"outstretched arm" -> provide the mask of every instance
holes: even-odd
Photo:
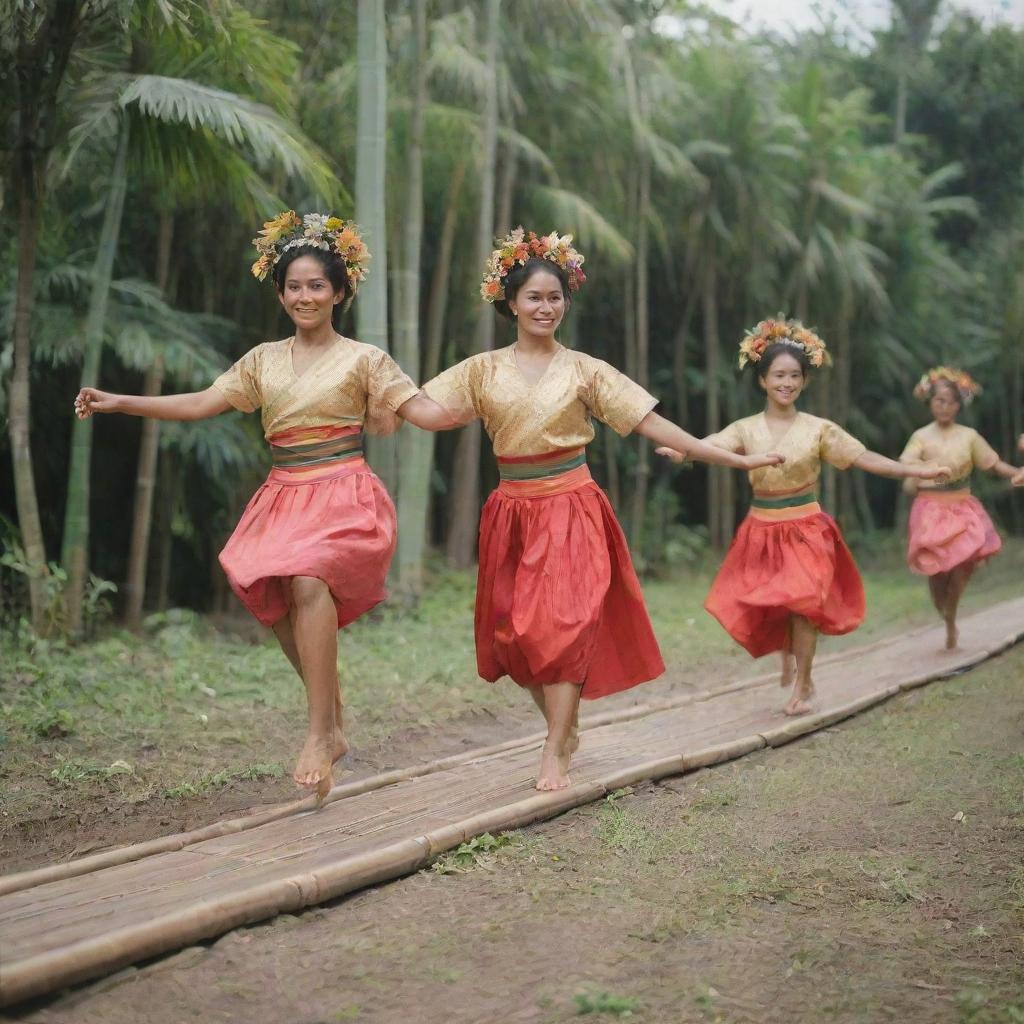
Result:
[[[1011,481],[1014,486],[1021,486],[1024,482],[1024,467],[1017,467],[1002,460],[999,460],[993,465],[989,467],[989,471]]]
[[[421,392],[401,404],[397,411],[399,416],[421,429],[431,431],[439,431],[453,429],[462,425],[441,405]]]
[[[225,412],[233,408],[220,390],[212,386],[203,391],[167,396],[143,396],[112,394],[90,387],[82,388],[75,400],[75,412],[79,419],[85,419],[95,413],[120,413],[156,419],[190,421],[208,418]]]
[[[653,412],[647,414],[633,430],[664,448],[680,454],[682,458],[677,459],[673,457],[673,461],[682,461],[687,458],[747,470],[779,464],[785,461],[783,456],[773,453],[757,455],[741,455],[694,437],[675,424]],[[658,454],[668,454],[659,448]]]
[[[929,479],[949,478],[951,473],[948,468],[937,463],[916,461],[899,462],[867,449],[851,465],[877,475],[898,479],[906,478]]]

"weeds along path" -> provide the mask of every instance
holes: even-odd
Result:
[[[0,879],[0,931],[4,936],[4,954],[0,968],[0,1005],[10,1005],[224,933],[235,927],[305,907],[417,870],[442,853],[482,833],[515,828],[547,818],[636,782],[687,772],[798,738],[914,687],[963,672],[1002,651],[1024,636],[1024,598],[1002,603],[966,619],[962,625],[963,650],[941,652],[941,630],[930,627],[823,659],[816,674],[818,713],[789,721],[777,711],[783,700],[772,676],[748,679],[720,689],[589,718],[573,769],[574,786],[562,792],[539,794],[532,788],[540,734],[337,787],[321,810],[302,800],[251,818],[221,822],[204,829]]]

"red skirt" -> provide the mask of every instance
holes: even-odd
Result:
[[[582,683],[582,698],[593,699],[621,691],[661,675],[665,668],[624,536],[605,493],[593,482],[585,465],[552,482],[501,484],[487,500],[481,517],[475,631],[479,675],[492,682],[506,675],[525,688],[560,682]]]
[[[322,579],[330,589],[340,629],[385,599],[387,595],[385,580],[396,545],[397,530],[395,508],[385,488],[362,458],[301,475],[276,467],[250,501],[219,558],[231,586],[244,605],[263,625],[272,626],[289,613],[289,579],[297,575]]]
[[[991,520],[981,503],[966,491],[936,493],[919,492],[911,508],[909,520],[907,561],[912,572],[929,576],[948,572],[963,564],[977,565],[1000,551],[1002,544]]]
[[[858,627],[865,616],[865,596],[859,571],[835,521],[815,505],[812,513],[789,519],[771,519],[750,513],[741,524],[705,601],[705,607],[754,658],[787,648],[789,615],[799,615],[811,621],[823,634],[838,635],[849,633]]]

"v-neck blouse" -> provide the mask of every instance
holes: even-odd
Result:
[[[610,364],[586,354],[559,346],[542,376],[532,384],[522,375],[511,346],[472,356],[443,372],[422,387],[425,394],[444,407],[460,425],[479,418],[492,442],[494,454],[499,457],[529,456],[585,446],[594,439],[593,416],[623,436],[628,435],[657,404],[657,399]]]
[[[267,438],[296,427],[362,425],[372,434],[389,434],[400,425],[396,410],[419,390],[388,353],[374,346],[342,337],[331,345],[299,375],[295,374],[291,356],[294,338],[262,344],[250,350],[213,383],[233,407],[245,413],[260,409],[264,433]]]
[[[960,481],[969,478],[974,468],[989,470],[999,461],[999,455],[975,429],[959,424],[954,424],[945,429],[932,422],[912,434],[901,456],[901,462],[934,461],[951,469],[950,481]],[[921,491],[949,485],[937,484],[933,481],[917,481],[917,489]]]
[[[705,440],[719,447],[741,454],[760,454],[775,452],[784,455],[787,460],[781,465],[760,468],[749,472],[749,480],[756,491],[769,493],[809,489],[815,486],[820,475],[821,462],[825,461],[841,469],[846,469],[866,451],[866,446],[833,422],[804,412],[798,412],[789,428],[778,439],[773,440],[764,412],[736,421]]]

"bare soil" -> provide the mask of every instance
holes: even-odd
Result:
[[[659,785],[647,785],[518,833],[492,851],[450,854],[428,871],[301,914],[283,916],[27,1008],[9,1018],[36,1024],[173,1024],[189,1020],[302,1024],[348,1021],[406,1024],[492,1021],[557,1024],[584,1016],[594,1020],[630,1019],[648,1024],[889,1021],[955,1024],[1021,1024],[1024,1013],[1024,650],[1019,647],[969,674],[911,693],[815,737]],[[220,793],[222,813],[245,793]],[[425,738],[412,736],[402,752],[404,762]],[[202,801],[203,821],[211,818],[211,800]]]

